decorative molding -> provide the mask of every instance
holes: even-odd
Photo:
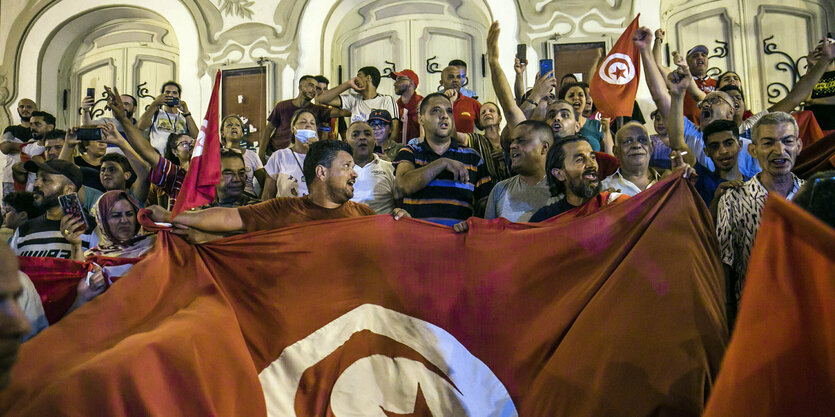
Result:
[[[774,104],[778,102],[792,90],[800,77],[800,61],[807,58],[804,55],[796,60],[788,54],[780,50],[775,42],[769,42],[776,36],[772,35],[767,38],[763,39],[763,53],[766,55],[776,55],[782,59],[774,65],[774,68],[782,72],[788,72],[791,85],[790,87],[780,82],[772,82],[767,85],[766,89],[769,103]]]
[[[801,66],[800,62],[805,59],[805,55],[795,60],[789,53],[779,49],[777,43],[772,41],[775,37],[772,30],[766,29],[765,20],[768,14],[777,17],[783,15],[796,17],[805,21],[806,33],[799,34],[805,38],[803,41],[806,45],[802,52],[806,52],[810,44],[817,38],[816,33],[819,29],[813,12],[790,7],[767,5],[761,5],[755,18],[757,33],[762,40],[762,61],[763,68],[762,83],[765,87],[768,103],[775,104],[787,96],[801,76],[800,71]],[[772,55],[778,58],[778,62],[772,67],[789,76],[786,82],[774,81],[774,72],[768,70],[767,57]],[[771,36],[765,36],[770,32]]]
[[[718,46],[713,48],[713,54],[708,57],[709,62],[711,58],[726,58],[728,55],[728,43],[717,39],[715,42]],[[716,77],[722,74],[724,72],[718,67],[712,67],[707,69],[706,75],[710,77]]]
[[[255,3],[255,1],[239,0],[218,0],[219,11],[226,16],[237,16],[251,20],[253,14],[252,7]]]

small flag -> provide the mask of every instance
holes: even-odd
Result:
[[[218,120],[219,116],[219,94],[221,74],[218,70],[216,77],[209,105],[193,150],[189,167],[172,212],[172,216],[189,209],[202,206],[211,203],[215,197],[215,187],[220,179],[220,144]]]
[[[632,43],[632,35],[639,26],[639,13],[620,37],[595,73],[590,83],[590,93],[598,110],[605,117],[612,118],[622,116],[631,116],[636,95],[640,80],[640,57],[638,48]]]

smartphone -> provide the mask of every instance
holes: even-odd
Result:
[[[527,63],[526,55],[527,45],[525,44],[518,44],[517,47],[517,52],[516,56],[520,61],[520,63],[525,64]]]
[[[89,227],[81,203],[76,193],[73,193],[59,196],[58,201],[65,215],[69,215],[80,218],[83,222],[85,226],[85,232]]]
[[[548,73],[552,71],[553,71],[554,68],[552,59],[541,59],[539,63],[540,64],[540,68],[539,70],[540,76],[544,76]]]
[[[179,103],[179,98],[177,97],[170,97],[165,99],[167,100],[165,101],[168,106],[177,106]]]
[[[95,97],[95,88],[87,88],[87,97]]]
[[[97,127],[84,127],[77,129],[76,134],[77,139],[81,141],[98,141],[102,140],[102,132],[101,128]]]

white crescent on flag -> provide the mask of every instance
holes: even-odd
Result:
[[[204,119],[201,126],[200,131],[196,140],[195,143],[194,149],[193,149],[191,158],[193,159],[202,155],[205,143],[207,126],[208,124],[208,120]]]
[[[420,407],[435,416],[517,417],[518,413],[507,390],[490,369],[472,354],[448,332],[428,322],[374,304],[364,304],[352,310],[284,349],[279,357],[259,374],[269,416],[297,416],[298,396],[317,395],[300,388],[306,372],[340,349],[353,337],[362,333],[379,342],[403,346],[410,351],[411,358],[378,354],[367,355],[352,362],[336,378],[328,393],[331,409],[336,416],[364,415],[385,417],[391,413],[413,413]]]
[[[634,79],[635,75],[635,68],[630,56],[622,53],[613,53],[606,58],[599,69],[599,75],[602,80],[610,84],[617,85],[623,85],[628,83]]]

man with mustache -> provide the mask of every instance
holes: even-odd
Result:
[[[579,135],[572,135],[560,139],[549,150],[546,161],[546,173],[550,190],[552,196],[565,196],[553,204],[541,208],[531,217],[530,222],[540,222],[573,209],[584,205],[596,196],[601,193],[601,186],[598,174],[598,167],[594,151],[586,139]],[[606,197],[606,205],[622,201],[630,197],[620,193],[609,193]]]
[[[91,112],[97,98],[87,96],[82,99],[81,108],[82,106],[82,115],[81,126],[96,125],[113,124],[121,135],[125,137],[125,130],[115,117],[105,117],[97,119],[92,119]],[[128,94],[121,94],[120,98],[124,106],[126,113],[126,117],[130,120],[131,124],[136,125],[137,120],[133,117],[137,107],[137,102],[136,98]],[[108,146],[107,152],[118,152],[116,146]]]
[[[718,201],[716,225],[721,257],[725,265],[727,286],[729,323],[733,324],[736,310],[742,291],[750,254],[760,223],[761,213],[768,195],[772,192],[791,200],[804,182],[791,172],[797,157],[804,145],[798,137],[798,125],[792,116],[783,112],[773,112],[763,116],[752,128],[753,142],[746,151],[757,159],[763,168],[762,172],[744,183],[740,188],[727,190]]]

